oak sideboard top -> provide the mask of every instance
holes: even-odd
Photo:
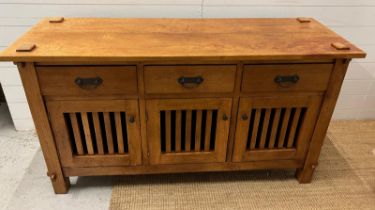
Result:
[[[132,61],[177,60],[193,58],[197,60],[256,60],[307,59],[358,58],[362,58],[366,56],[364,52],[312,18],[304,19],[293,18],[245,19],[120,19],[98,18],[73,18],[55,19],[47,18],[42,20],[9,47],[0,53],[0,61],[31,62],[97,61]]]

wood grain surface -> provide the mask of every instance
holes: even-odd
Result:
[[[229,60],[252,60],[293,59],[314,58],[318,59],[327,58],[354,58],[365,57],[365,53],[312,18],[310,23],[300,23],[296,18],[278,19],[271,18],[265,19],[120,19],[98,18],[65,18],[62,23],[50,23],[48,18],[40,22],[0,54],[0,60],[7,61],[59,62],[64,61],[154,61],[161,59],[177,60],[189,58],[194,58],[200,60],[210,60],[214,59]],[[35,44],[36,48],[31,52],[16,52],[16,49],[25,44]],[[338,42],[348,46],[350,50],[337,50],[331,45]]]

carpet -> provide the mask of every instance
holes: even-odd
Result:
[[[118,177],[113,188],[110,206],[111,210],[124,209],[184,209],[188,210],[199,209],[293,209],[375,209],[375,121],[338,121],[331,124],[321,154],[318,167],[315,173],[311,184],[299,184],[294,177],[294,170],[275,170],[209,173],[177,174],[155,175],[127,176]]]

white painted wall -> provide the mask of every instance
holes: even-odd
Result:
[[[48,16],[83,17],[173,17],[188,18],[243,17],[287,17],[310,16],[316,18],[366,51],[368,55],[366,59],[356,60],[351,64],[334,114],[334,119],[362,119],[375,118],[375,0],[261,0],[134,0],[0,0],[0,50],[2,50],[41,18]],[[0,63],[0,81],[4,90],[16,129],[21,130],[33,129],[33,124],[18,73],[13,63]]]

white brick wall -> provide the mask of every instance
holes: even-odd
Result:
[[[353,61],[348,71],[334,115],[334,119],[360,119],[375,118],[375,0],[276,0],[148,0],[0,0],[0,50],[2,50],[41,18],[47,16],[86,17],[184,17],[198,18],[219,17],[285,17],[308,16],[316,18],[366,51],[368,55],[366,59]],[[17,130],[33,129],[33,125],[18,73],[12,63],[0,63],[0,81],[3,87],[15,125]]]

